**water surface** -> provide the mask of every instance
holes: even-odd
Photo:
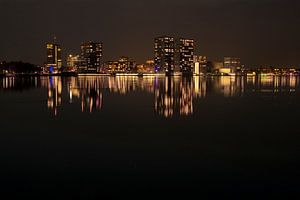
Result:
[[[112,198],[125,197],[145,199],[149,197],[164,198],[180,197],[187,199],[195,195],[199,198],[208,195],[212,197],[247,198],[285,197],[291,194],[299,193],[300,141],[299,121],[300,107],[300,92],[299,77],[200,77],[187,78],[175,77],[78,77],[66,78],[56,77],[0,78],[0,122],[1,132],[0,137],[1,173],[2,191],[21,198],[27,196],[43,199],[98,199],[109,194]]]

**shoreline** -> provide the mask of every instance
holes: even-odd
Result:
[[[99,76],[99,77],[103,76],[116,77],[127,77],[131,76],[142,77],[260,77],[258,76],[266,77],[287,76],[300,76],[300,74],[259,74],[255,75],[251,74],[228,75],[212,74],[203,74],[197,75],[199,74],[187,75],[182,75],[174,74],[176,75],[156,74],[149,74],[145,73],[145,74],[132,73],[124,74],[120,73],[114,74],[107,74],[109,73],[103,74],[99,74],[95,73],[89,74],[75,74],[71,73],[73,74],[0,74],[0,78],[9,77],[52,77],[56,76],[63,77],[94,77]]]

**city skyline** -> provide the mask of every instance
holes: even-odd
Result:
[[[299,126],[300,106],[300,0],[0,0],[0,114],[1,180],[1,194],[12,199],[86,199],[233,199],[291,199],[299,194],[300,142]]]
[[[105,49],[104,60],[113,60],[123,55],[134,59],[140,63],[153,58],[153,38],[162,35],[170,35],[195,39],[195,55],[207,55],[209,60],[222,60],[226,56],[236,56],[242,58],[245,65],[250,67],[260,65],[292,65],[299,66],[298,52],[299,48],[299,15],[297,11],[300,4],[296,1],[267,0],[261,1],[233,0],[217,1],[195,1],[191,0],[183,2],[166,0],[162,2],[155,1],[149,2],[144,2],[133,1],[121,2],[117,0],[108,2],[84,1],[78,0],[74,1],[68,0],[50,2],[29,0],[17,1],[0,0],[1,21],[6,30],[0,33],[0,38],[2,46],[0,53],[1,60],[20,60],[40,64],[44,62],[44,53],[43,44],[49,42],[55,34],[64,51],[63,58],[72,53],[78,51],[78,44],[87,41],[100,41],[104,43]],[[161,12],[166,8],[170,8],[173,12]],[[115,8],[114,14],[109,14]]]

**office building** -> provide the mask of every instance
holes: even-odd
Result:
[[[173,37],[165,36],[163,37],[161,37],[155,38],[155,51],[155,61],[154,59],[155,65],[155,72],[158,73],[163,73],[172,74],[174,73],[175,61],[175,57],[174,59],[175,53],[175,41]]]
[[[81,63],[80,55],[72,55],[70,54],[67,58],[67,71],[75,71],[73,72],[77,71]]]
[[[135,69],[135,62],[131,61],[130,61],[128,57],[121,57],[118,61],[118,67],[121,72],[133,72],[137,71]]]
[[[179,72],[186,74],[193,74],[193,67],[194,45],[194,40],[190,39],[186,39],[182,38],[176,39],[173,37],[167,36],[155,38],[155,72],[162,72],[168,75],[174,75],[174,73]]]
[[[207,64],[207,73],[212,74],[218,74],[220,73],[220,69],[221,71],[224,67],[224,63],[223,62],[215,61],[208,61]]]
[[[207,57],[205,56],[199,56],[195,55],[194,57],[193,55],[194,68],[194,72],[196,75],[205,74],[207,73]]]
[[[58,44],[52,43],[48,43],[46,47],[47,47],[47,60],[44,71],[47,73],[57,73],[61,71],[62,65],[62,49],[60,45]]]
[[[175,61],[175,70],[176,72],[180,72],[184,74],[191,74],[193,73],[194,55],[194,41],[193,39],[189,39],[179,38],[180,39],[176,39],[176,45],[175,43],[176,48]]]
[[[226,68],[230,69],[231,74],[232,73],[236,73],[240,72],[242,67],[241,64],[240,58],[234,57],[225,57],[224,60],[224,68]]]
[[[79,72],[84,73],[96,73],[100,71],[101,62],[102,54],[102,43],[89,42],[81,45],[81,63],[79,68]]]
[[[127,57],[120,57],[118,61],[110,61],[106,63],[107,68],[109,73],[122,73],[135,72],[137,71],[136,67],[136,63],[133,61],[132,61]]]

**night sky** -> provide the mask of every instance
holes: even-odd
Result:
[[[147,59],[153,59],[153,38],[164,34],[186,37],[195,39],[196,45],[195,53],[208,56],[210,60],[222,60],[223,56],[239,56],[244,64],[249,67],[262,64],[269,65],[281,65],[285,64],[300,66],[300,0],[150,0],[63,0],[0,0],[0,21],[1,27],[0,36],[0,60],[22,60],[41,65],[45,60],[45,43],[52,40],[53,35],[56,35],[63,48],[65,54],[79,53],[79,44],[84,41],[99,41],[104,43],[104,60],[115,59],[123,55],[128,56],[139,62],[143,62]]]

